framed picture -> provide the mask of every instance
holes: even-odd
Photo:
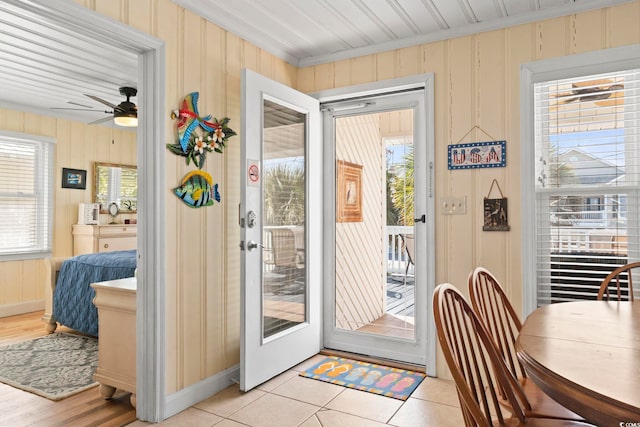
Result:
[[[73,169],[67,168],[63,168],[62,173],[62,188],[82,189],[86,189],[86,170]]]
[[[362,222],[362,165],[337,160],[337,203],[336,222]]]
[[[483,231],[509,231],[510,227],[508,223],[508,211],[507,198],[498,198],[494,199],[484,198],[484,220]]]

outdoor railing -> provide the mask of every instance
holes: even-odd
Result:
[[[408,260],[406,254],[403,249],[402,241],[399,234],[413,234],[414,230],[412,226],[387,226],[387,242],[388,246],[387,251],[387,273],[399,273],[404,274]],[[410,266],[408,274],[413,275],[413,266]]]

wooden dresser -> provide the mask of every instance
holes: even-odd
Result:
[[[76,224],[72,226],[73,242],[73,256],[84,254],[136,249],[137,245],[137,225],[124,224],[102,225],[84,225]]]
[[[93,302],[97,309],[99,326],[98,335],[98,366],[94,375],[94,380],[100,384],[100,392],[106,399],[111,398],[117,389],[132,393],[131,398],[132,405],[136,407],[136,302],[137,282],[135,277],[127,278],[90,284],[97,292]]]

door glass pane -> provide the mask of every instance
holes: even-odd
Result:
[[[307,288],[305,270],[305,244],[306,238],[305,215],[305,161],[306,115],[266,99],[264,103],[263,156],[263,333],[264,339],[306,321],[306,296]]]
[[[336,229],[335,327],[340,329],[414,340],[414,249],[413,120],[414,112],[411,108],[395,111],[336,118]]]

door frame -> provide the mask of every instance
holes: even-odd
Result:
[[[165,317],[164,232],[165,181],[164,177],[165,161],[165,150],[158,148],[158,141],[165,141],[165,47],[164,42],[148,34],[67,0],[50,0],[46,2],[27,0],[6,0],[47,20],[52,20],[73,32],[87,36],[138,55],[138,99],[140,119],[137,131],[137,147],[138,169],[145,171],[138,177],[138,213],[145,219],[139,223],[137,237],[138,256],[137,291],[137,314],[136,335],[142,338],[137,340],[136,363],[137,404],[136,415],[142,420],[156,422],[166,418],[164,377],[165,373]]]
[[[313,94],[321,103],[332,102],[413,89],[424,89],[425,99],[427,174],[427,218],[429,219],[425,225],[427,240],[426,244],[427,250],[426,271],[427,295],[432,295],[435,286],[435,212],[433,174],[434,174],[434,147],[435,143],[434,122],[434,73],[427,73],[403,78],[387,80],[322,91]],[[331,259],[335,259],[335,205],[332,198],[334,190],[334,177],[330,174],[325,174],[324,183],[325,188],[324,199],[324,277],[328,278],[335,273],[331,268],[333,264],[325,261]],[[429,309],[431,305],[427,303],[426,324],[426,362],[425,367],[427,375],[436,376],[436,335],[433,311]],[[334,289],[327,289],[329,283],[325,280],[323,307],[328,308],[334,304]],[[330,147],[323,142],[325,169],[335,161],[334,147]],[[324,135],[330,127],[327,123],[323,123]],[[333,329],[333,318],[325,318],[323,322],[330,322]],[[331,281],[331,287],[335,282]]]

